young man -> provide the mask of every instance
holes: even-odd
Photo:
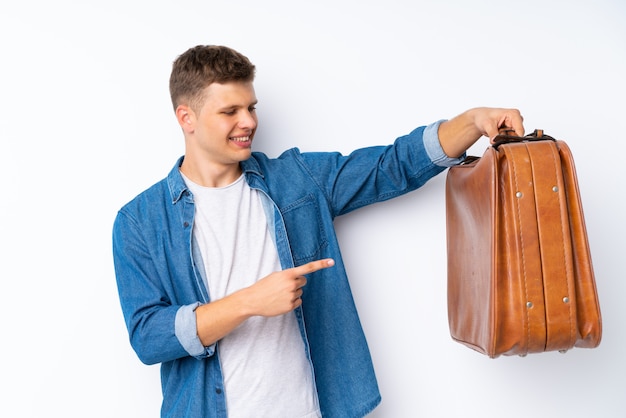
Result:
[[[502,127],[524,135],[521,113],[513,109],[475,108],[452,119],[416,129],[388,146],[363,148],[346,156],[335,153],[302,153],[293,148],[274,160],[251,149],[257,125],[254,67],[244,55],[224,46],[196,46],[175,60],[170,80],[170,91],[176,117],[185,138],[185,155],[179,159],[167,177],[133,199],[119,211],[113,228],[113,250],[119,295],[132,346],[141,360],[148,364],[162,363],[163,417],[361,417],[372,411],[381,401],[368,348],[352,298],[333,226],[333,218],[368,204],[386,200],[416,189],[447,167],[460,162],[466,149],[483,135],[493,138]]]

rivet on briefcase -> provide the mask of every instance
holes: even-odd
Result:
[[[557,140],[538,130],[524,137],[499,134],[481,157],[468,157],[465,163],[449,169],[446,180],[446,212],[448,275],[448,318],[451,337],[456,341],[492,358],[502,355],[522,355],[550,351],[566,351],[574,347],[593,348],[599,345],[602,332],[601,317],[585,224],[572,154],[564,141]]]

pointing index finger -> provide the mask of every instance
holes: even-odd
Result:
[[[335,264],[333,258],[328,258],[326,259],[316,260],[291,269],[299,276],[308,274],[322,269],[331,267]]]

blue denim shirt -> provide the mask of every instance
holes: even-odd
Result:
[[[437,135],[438,122],[427,127],[421,127],[395,141],[393,145],[364,148],[345,156],[338,153],[301,153],[294,147],[273,160],[258,151],[241,164],[247,183],[261,192],[282,266],[286,268],[327,257],[335,259],[335,266],[310,274],[302,296],[303,304],[295,312],[313,369],[322,415],[330,417],[361,417],[372,411],[381,400],[369,351],[352,296],[333,225],[335,217],[370,204],[390,199],[416,189],[432,177],[461,160],[447,158],[440,147]],[[194,215],[194,200],[179,172],[182,156],[167,177],[139,195],[119,210],[113,229],[113,251],[119,296],[131,344],[141,361],[147,364],[161,363],[163,401],[161,417],[227,417],[219,356],[219,342],[208,347],[202,346],[196,334],[194,308],[210,301],[204,276],[203,261],[192,238]]]

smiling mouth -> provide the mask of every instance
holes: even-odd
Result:
[[[243,136],[241,137],[234,137],[228,138],[231,140],[235,142],[244,143],[246,143],[251,141],[250,136]]]

